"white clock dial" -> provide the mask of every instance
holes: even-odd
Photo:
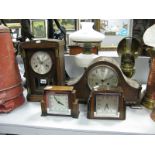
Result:
[[[30,63],[33,71],[39,74],[45,74],[49,72],[51,70],[52,66],[52,60],[50,56],[47,52],[39,51],[35,53],[34,53],[31,58]]]
[[[97,66],[91,69],[88,74],[88,85],[90,89],[94,88],[95,86],[110,87],[117,87],[118,83],[118,76],[114,69],[113,69],[109,66],[104,65],[101,65]]]
[[[52,94],[48,95],[48,113],[59,114],[70,115],[69,103],[68,95],[66,94]]]
[[[96,110],[95,115],[98,117],[119,117],[118,107],[119,105],[119,96],[111,95],[96,95]]]

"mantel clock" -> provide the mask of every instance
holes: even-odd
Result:
[[[28,101],[40,101],[42,98],[43,90],[46,85],[64,85],[64,76],[65,72],[64,65],[64,53],[63,49],[64,45],[64,42],[60,40],[51,39],[49,40],[40,40],[27,42],[21,43],[23,62],[24,60],[25,71],[26,81],[28,93],[27,97]]]
[[[88,103],[87,117],[90,119],[115,119],[124,120],[125,118],[125,104],[123,95],[123,91],[119,88],[113,88],[107,87],[106,89],[100,88],[94,88],[91,92],[90,96],[90,100]]]
[[[87,102],[90,93],[93,88],[97,86],[104,88],[108,87],[112,88],[116,88],[120,87],[123,91],[123,93],[126,105],[132,105],[139,104],[140,95],[141,89],[141,85],[136,81],[132,79],[130,79],[125,76],[120,68],[118,63],[114,59],[101,56],[93,60],[93,62],[86,68],[84,73],[77,78],[73,80],[68,81],[67,84],[70,85],[74,85],[74,87],[77,91],[77,97],[82,101]]]
[[[76,98],[76,92],[72,86],[46,86],[44,89],[43,101],[42,99],[41,104],[42,116],[52,115],[57,116],[72,116],[74,118],[78,118],[79,112],[79,107],[78,100]]]

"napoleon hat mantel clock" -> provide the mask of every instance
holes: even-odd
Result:
[[[24,60],[25,71],[26,81],[28,93],[27,98],[28,101],[35,101],[33,102],[41,101],[44,87],[47,85],[64,85],[65,78],[64,73],[65,75],[64,62],[64,50],[63,52],[64,46],[64,41],[60,40],[52,39],[48,39],[50,40],[41,40],[26,42],[21,43],[23,62]]]
[[[82,101],[87,102],[90,93],[93,88],[97,86],[101,86],[104,88],[108,87],[115,88],[119,87],[122,89],[126,105],[134,105],[139,104],[140,95],[141,89],[141,85],[136,81],[132,79],[127,78],[123,73],[120,68],[118,62],[111,58],[100,56],[92,61],[92,63],[86,68],[84,73],[77,78],[73,80],[68,81],[67,84],[69,85],[73,85],[74,87],[77,91],[77,98],[78,98]]]
[[[78,100],[76,98],[76,90],[71,86],[47,86],[44,88],[43,101],[42,99],[41,104],[42,116],[52,115],[57,116],[72,116],[74,118],[78,118],[79,112],[79,107]]]
[[[118,87],[119,88],[111,88],[109,87],[105,88],[99,87],[97,86],[96,88],[94,87],[91,92],[90,97],[90,99],[88,103],[87,118],[92,119],[115,119],[124,120],[125,118],[125,110],[126,106],[125,105],[123,93],[122,89]]]

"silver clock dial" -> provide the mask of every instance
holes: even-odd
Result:
[[[108,87],[117,87],[118,83],[118,76],[115,70],[109,66],[104,65],[101,65],[97,66],[91,69],[88,73],[88,82],[87,80],[89,88],[92,89],[97,86]]]
[[[119,103],[119,96],[103,95],[96,95],[96,110],[95,115],[99,117],[119,117],[118,107]]]
[[[31,58],[30,61],[31,66],[33,71],[39,74],[45,74],[49,72],[51,70],[52,66],[52,60],[50,56],[47,52],[39,51],[35,53],[34,53]]]
[[[68,95],[66,94],[50,94],[48,97],[48,113],[59,114],[70,115],[69,103]]]

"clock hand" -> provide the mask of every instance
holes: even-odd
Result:
[[[37,55],[37,59],[41,65],[42,62],[38,56]]]
[[[101,79],[101,81],[102,83],[113,78],[113,76],[103,79]]]
[[[104,108],[104,111],[106,111],[106,108],[109,112],[109,107],[107,103]]]
[[[58,104],[63,105],[64,106],[63,102],[62,104],[54,95],[54,98]]]
[[[46,61],[47,58],[48,60],[48,57],[44,54],[42,58],[42,61]]]

